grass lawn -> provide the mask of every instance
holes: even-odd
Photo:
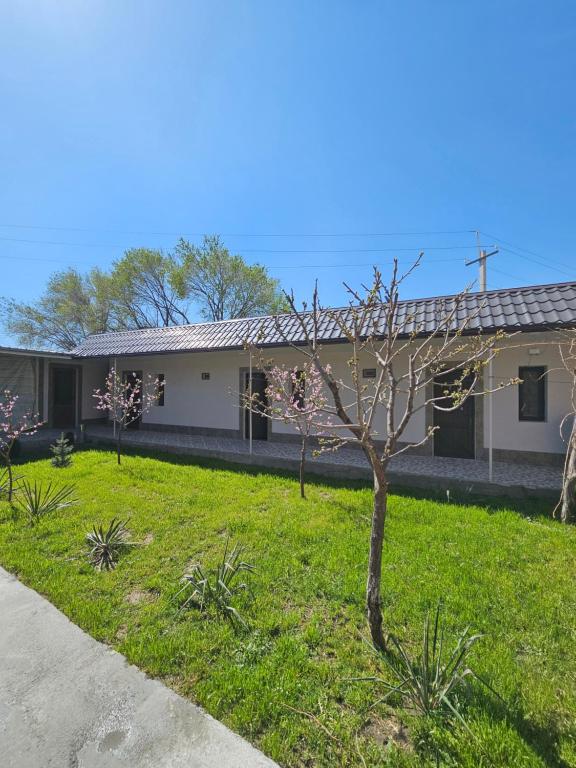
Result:
[[[387,626],[417,648],[425,611],[443,597],[448,628],[456,633],[469,624],[486,635],[473,652],[474,667],[501,694],[507,706],[475,684],[462,705],[474,739],[463,728],[434,726],[386,705],[371,706],[384,692],[370,684],[349,682],[351,677],[385,673],[362,639],[366,634],[363,603],[369,535],[370,489],[361,484],[342,485],[317,481],[308,486],[309,500],[301,501],[295,478],[213,462],[126,455],[119,469],[112,451],[87,451],[74,454],[73,467],[54,470],[48,460],[29,461],[18,467],[20,474],[36,479],[76,483],[80,505],[47,518],[31,529],[24,520],[12,520],[8,504],[0,501],[0,563],[46,597],[94,637],[113,646],[135,664],[199,704],[284,766],[412,766],[429,765],[458,766],[576,766],[576,528],[563,527],[540,516],[550,505],[542,502],[524,503],[515,509],[509,501],[458,504],[401,493],[391,498],[383,567],[383,591]],[[224,618],[178,612],[174,598],[183,572],[192,560],[212,564],[221,556],[227,537],[247,545],[247,559],[256,565],[252,597],[243,594],[237,607],[251,625],[248,633],[236,632]],[[113,516],[130,517],[129,529],[140,544],[123,556],[115,572],[96,573],[86,561],[85,534],[95,522],[108,522]]]

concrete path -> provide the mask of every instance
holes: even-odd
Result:
[[[46,600],[0,568],[0,765],[4,768],[205,768],[273,768],[277,765],[200,709],[128,664],[122,656],[89,637]]]

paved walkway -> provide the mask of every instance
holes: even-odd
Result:
[[[494,462],[492,482],[489,481],[487,461],[480,461],[411,455],[407,453],[393,459],[390,468],[390,481],[408,485],[493,494],[520,495],[539,493],[550,495],[558,492],[561,487],[562,470],[558,467]],[[234,438],[193,435],[172,432],[150,431],[144,429],[124,432],[123,444],[138,447],[225,459],[231,461],[294,470],[298,468],[299,448],[298,444],[270,441],[253,441],[253,455],[250,457],[248,441]],[[308,459],[307,471],[338,477],[362,478],[370,476],[368,464],[362,452],[353,448],[343,448],[337,451],[325,453]],[[99,442],[109,442],[113,439],[111,428],[104,426],[89,426],[87,439]]]
[[[47,601],[0,568],[0,765],[4,768],[273,768],[277,765],[200,709],[128,664],[123,657],[85,634]]]

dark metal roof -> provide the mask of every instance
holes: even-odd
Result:
[[[4,346],[0,346],[0,354],[20,355],[38,357],[59,357],[70,358],[72,354],[60,351],[42,350],[25,348]]]
[[[286,314],[275,318],[271,316],[91,335],[72,352],[73,356],[86,357],[241,349],[247,341],[260,346],[281,346],[285,343],[275,324],[280,323],[283,333],[291,343],[302,343],[304,339],[294,315]],[[576,282],[565,283],[542,285],[466,294],[454,320],[455,328],[459,327],[468,315],[475,314],[467,332],[528,331],[576,327]],[[399,306],[398,319],[403,337],[417,329],[422,336],[433,331],[439,321],[454,304],[456,296],[448,296],[402,301]],[[343,335],[333,317],[337,312],[345,322],[351,311],[348,307],[324,312],[321,317],[319,341],[326,343],[345,341]],[[383,312],[380,308],[374,310],[368,332],[383,334]]]

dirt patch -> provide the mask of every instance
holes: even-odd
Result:
[[[145,535],[145,536],[142,542],[143,545],[146,546],[150,544],[154,541],[154,535],[150,532]]]
[[[128,628],[126,624],[122,624],[118,629],[115,635],[115,639],[118,641],[123,641],[127,636],[128,632]]]
[[[157,594],[151,591],[142,590],[135,588],[125,598],[127,603],[134,605],[144,603],[148,603],[152,602],[157,598]]]
[[[385,718],[373,716],[363,730],[363,736],[374,741],[381,746],[385,746],[393,744],[399,748],[407,751],[411,750],[411,746],[407,727],[395,716],[391,715]]]

